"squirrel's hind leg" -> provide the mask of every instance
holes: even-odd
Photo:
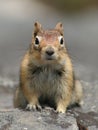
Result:
[[[16,108],[25,109],[27,105],[27,101],[26,100],[20,87],[17,87],[14,95],[14,107]]]

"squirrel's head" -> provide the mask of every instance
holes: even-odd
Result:
[[[35,22],[34,26],[34,30],[32,39],[32,43],[30,47],[30,52],[32,56],[33,60],[36,64],[51,64],[55,62],[55,63],[64,62],[65,58],[64,57],[66,53],[66,50],[64,41],[63,32],[63,28],[62,23],[58,23],[54,29],[47,30],[43,30],[43,29],[40,23],[36,22]]]

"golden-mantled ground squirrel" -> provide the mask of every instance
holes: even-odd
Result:
[[[29,110],[41,109],[42,104],[47,104],[55,108],[57,112],[65,113],[68,106],[74,103],[81,104],[82,92],[82,87],[79,81],[75,79],[71,60],[68,54],[65,43],[63,35],[63,27],[61,23],[58,23],[54,29],[48,30],[43,30],[40,23],[36,22],[34,25],[34,30],[32,39],[32,43],[30,45],[29,49],[26,53],[22,61],[20,71],[20,84],[15,93],[14,102],[14,106],[20,108],[25,108]]]

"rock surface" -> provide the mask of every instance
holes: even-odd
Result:
[[[66,130],[98,130],[98,95],[97,97],[98,87],[97,82],[92,84],[90,83],[84,82],[82,81],[84,92],[84,106],[83,104],[82,108],[76,107],[69,109],[68,110],[66,114],[57,114],[53,109],[47,108],[42,110],[41,112],[37,111],[26,111],[15,109],[13,107],[12,101],[13,93],[12,89],[8,88],[0,87],[0,126],[0,130]],[[2,99],[2,103],[1,101]]]
[[[11,110],[13,111],[5,112],[0,112],[0,119],[3,119],[1,120],[0,121],[0,130],[6,130],[4,129],[13,130],[66,130],[64,129],[69,130],[78,130],[77,123],[76,124],[76,119],[74,117],[70,116],[65,116],[65,114],[63,114],[59,115],[50,110],[51,111],[45,110],[44,110],[41,112],[30,112],[18,110]]]

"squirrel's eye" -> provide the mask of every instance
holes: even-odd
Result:
[[[39,45],[39,40],[36,36],[35,43],[37,45]]]
[[[61,45],[65,44],[64,43],[64,41],[63,36],[59,36],[58,39]]]
[[[63,38],[60,39],[60,44],[62,45],[64,42]]]

